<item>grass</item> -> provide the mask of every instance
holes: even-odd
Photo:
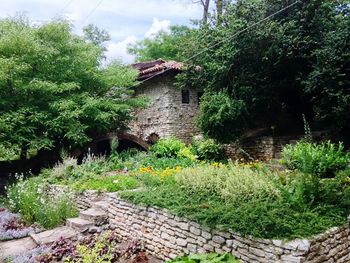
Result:
[[[138,187],[139,186],[139,182],[136,177],[130,176],[121,175],[117,175],[115,176],[107,176],[92,178],[90,178],[86,180],[79,180],[73,184],[73,189],[80,191],[89,190],[96,190],[101,191],[114,192],[123,190],[134,189]]]

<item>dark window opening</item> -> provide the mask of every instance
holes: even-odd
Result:
[[[204,92],[201,91],[197,93],[197,100],[198,104],[200,104],[202,96],[203,96]]]
[[[182,95],[182,103],[185,104],[189,104],[190,101],[189,90],[183,90],[181,91]]]

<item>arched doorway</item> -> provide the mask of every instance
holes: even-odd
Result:
[[[118,140],[117,152],[121,152],[130,149],[136,149],[140,151],[147,151],[149,147],[147,143],[140,138],[134,135],[126,133],[119,133],[117,134],[108,134],[95,139],[94,141],[86,145],[83,149],[77,150],[73,154],[78,160],[78,164],[81,164],[85,158],[89,155],[98,156],[110,156],[112,149],[112,140]]]

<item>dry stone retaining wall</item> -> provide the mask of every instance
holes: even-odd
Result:
[[[105,211],[108,215],[110,228],[117,230],[123,240],[138,239],[143,241],[148,252],[162,259],[171,259],[179,255],[184,254],[210,252],[216,252],[220,253],[227,252],[232,254],[238,258],[244,263],[252,262],[267,263],[277,262],[282,263],[301,263],[305,262],[316,263],[345,263],[350,262],[350,216],[348,219],[349,223],[342,227],[335,227],[310,239],[299,239],[286,242],[281,240],[269,240],[243,236],[233,231],[223,232],[206,228],[193,221],[173,215],[166,210],[154,207],[146,207],[133,204],[121,199],[114,193],[100,194],[96,191],[86,191],[76,195],[76,202],[81,210],[91,207],[91,203],[102,200],[109,204]],[[51,193],[57,193],[59,187],[51,187]]]
[[[335,262],[339,263],[350,262],[350,245],[349,226],[344,227],[334,228],[310,240],[296,240],[285,242],[278,240],[274,240],[258,239],[250,237],[245,237],[232,231],[228,232],[221,232],[201,227],[200,225],[185,218],[180,218],[169,213],[165,210],[151,207],[138,206],[124,201],[114,194],[107,194],[109,204],[108,213],[110,220],[110,225],[117,230],[124,239],[139,238],[144,241],[146,249],[151,253],[163,259],[173,258],[177,255],[181,254],[209,252],[215,251],[219,253],[226,252],[232,253],[243,262],[259,262],[263,263],[274,262],[298,263],[305,262]]]

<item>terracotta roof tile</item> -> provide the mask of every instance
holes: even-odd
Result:
[[[139,75],[138,79],[141,80],[146,80],[155,76],[162,74],[167,71],[172,70],[176,71],[180,71],[184,68],[184,64],[180,62],[172,61],[166,61],[161,59],[153,61],[137,63],[132,65],[132,67],[138,70],[139,70]]]

